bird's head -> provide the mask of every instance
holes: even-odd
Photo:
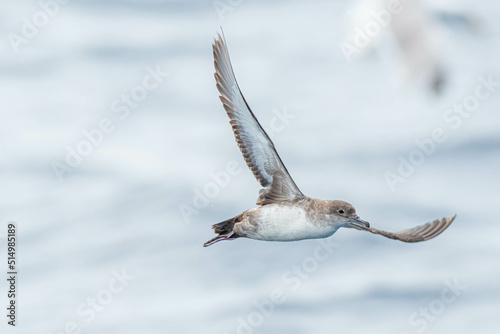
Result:
[[[357,215],[354,207],[349,203],[342,201],[334,200],[329,202],[329,206],[328,210],[329,214],[333,216],[334,220],[341,223],[343,227],[354,228],[359,228],[363,229],[371,227],[369,223],[363,220]]]

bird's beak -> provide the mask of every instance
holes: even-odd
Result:
[[[361,219],[360,218],[360,217],[356,215],[354,216],[349,217],[350,221],[347,227],[357,228],[366,229],[370,227],[370,224],[367,222]]]

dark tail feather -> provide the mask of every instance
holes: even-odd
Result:
[[[217,242],[224,240],[234,239],[240,237],[233,232],[233,228],[235,224],[238,220],[238,216],[226,220],[222,222],[213,225],[212,228],[214,229],[215,233],[219,234],[219,235],[205,243],[204,246],[205,247],[209,246]]]
[[[212,225],[212,229],[213,228],[215,233],[220,234],[226,234],[230,232],[232,232],[235,222],[235,218],[233,217],[222,222]]]

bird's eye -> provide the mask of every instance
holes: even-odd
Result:
[[[337,213],[343,214],[346,212],[342,209],[341,209],[337,211],[339,212]]]

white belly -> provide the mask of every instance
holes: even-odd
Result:
[[[331,224],[312,222],[308,219],[305,210],[300,207],[296,206],[266,205],[255,209],[250,213],[247,220],[241,223],[241,227],[235,231],[241,235],[252,239],[274,241],[290,241],[306,239],[324,238],[330,236],[340,227],[335,224]]]

